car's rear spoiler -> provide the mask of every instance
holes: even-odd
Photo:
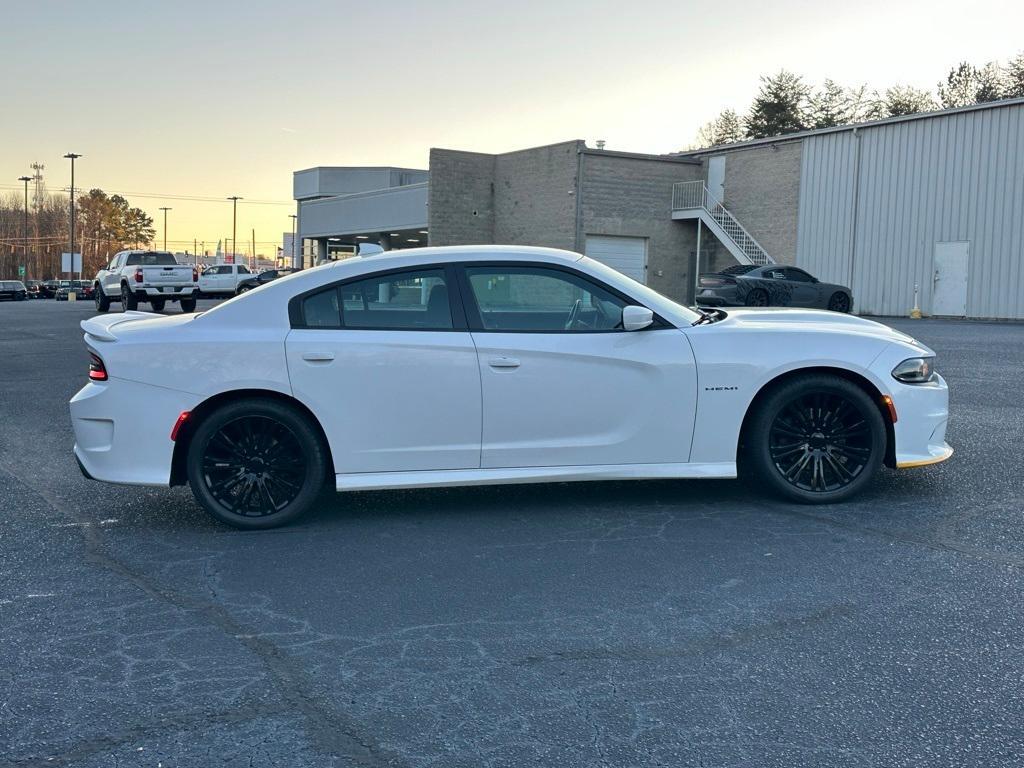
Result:
[[[128,311],[111,315],[101,315],[82,321],[80,325],[82,329],[88,336],[97,341],[106,342],[116,341],[117,337],[113,332],[113,328],[120,324],[150,318],[161,317],[158,313],[135,311]]]

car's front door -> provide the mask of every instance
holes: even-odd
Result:
[[[799,269],[789,267],[783,270],[787,280],[791,285],[793,298],[792,305],[802,307],[821,307],[819,284],[808,274]]]
[[[693,353],[683,332],[662,322],[644,330],[624,331],[621,324],[622,308],[631,303],[627,298],[575,271],[547,265],[465,265],[461,286],[478,356],[483,399],[482,468],[680,463],[689,459],[696,400],[696,374]]]
[[[292,327],[285,345],[293,394],[313,411],[324,428],[331,447],[337,474],[478,468],[480,459],[481,393],[476,352],[455,292],[449,289],[454,270],[441,266],[389,272],[332,285],[293,300]]]

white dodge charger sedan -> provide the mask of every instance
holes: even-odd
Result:
[[[82,323],[91,362],[88,383],[70,402],[77,458],[86,477],[107,482],[159,486],[190,485],[199,504],[221,521],[242,528],[268,528],[291,521],[311,506],[326,483],[345,490],[616,479],[754,477],[765,490],[802,503],[843,501],[864,487],[882,465],[904,468],[943,461],[953,452],[944,440],[948,413],[948,386],[935,371],[934,352],[908,336],[872,321],[826,311],[759,308],[695,312],[595,261],[571,252],[525,247],[469,246],[418,249],[351,259],[297,272],[197,315],[164,316],[135,312],[95,317]]]

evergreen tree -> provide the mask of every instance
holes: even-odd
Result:
[[[998,62],[990,62],[978,71],[975,98],[975,103],[983,103],[1000,100],[1005,97],[1005,77],[1003,69]]]
[[[937,107],[931,93],[908,86],[895,86],[886,90],[884,98],[884,107],[887,116],[898,116],[914,114],[933,110]]]
[[[1024,52],[1021,52],[1014,58],[1010,60],[1006,68],[1004,98],[1015,98],[1024,97]]]
[[[760,138],[785,134],[803,130],[807,127],[806,114],[809,89],[800,76],[782,70],[776,75],[762,77],[760,90],[745,121],[746,134],[750,138]]]
[[[704,125],[698,132],[697,140],[700,148],[716,146],[736,142],[744,138],[741,121],[738,115],[734,110],[726,109],[714,120]]]
[[[826,79],[821,89],[817,91],[809,98],[809,128],[824,128],[847,124],[850,120],[850,97],[844,88],[830,79]]]
[[[945,82],[940,82],[938,86],[939,98],[943,108],[952,108],[970,105],[975,103],[979,87],[979,72],[975,67],[966,62],[962,62],[948,72]]]

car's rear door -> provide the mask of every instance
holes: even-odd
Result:
[[[576,271],[552,265],[505,264],[466,264],[462,273],[461,290],[478,355],[483,396],[483,423],[481,464],[483,468],[677,463],[688,462],[696,403],[696,370],[691,349],[682,331],[661,322],[645,330],[628,332],[621,329],[622,308],[632,302],[628,298]]]
[[[292,328],[285,344],[293,393],[312,410],[326,430],[337,473],[356,473],[479,468],[480,455],[481,397],[477,356],[453,284],[453,269],[445,265],[385,272],[324,287],[292,300],[291,315]]]

